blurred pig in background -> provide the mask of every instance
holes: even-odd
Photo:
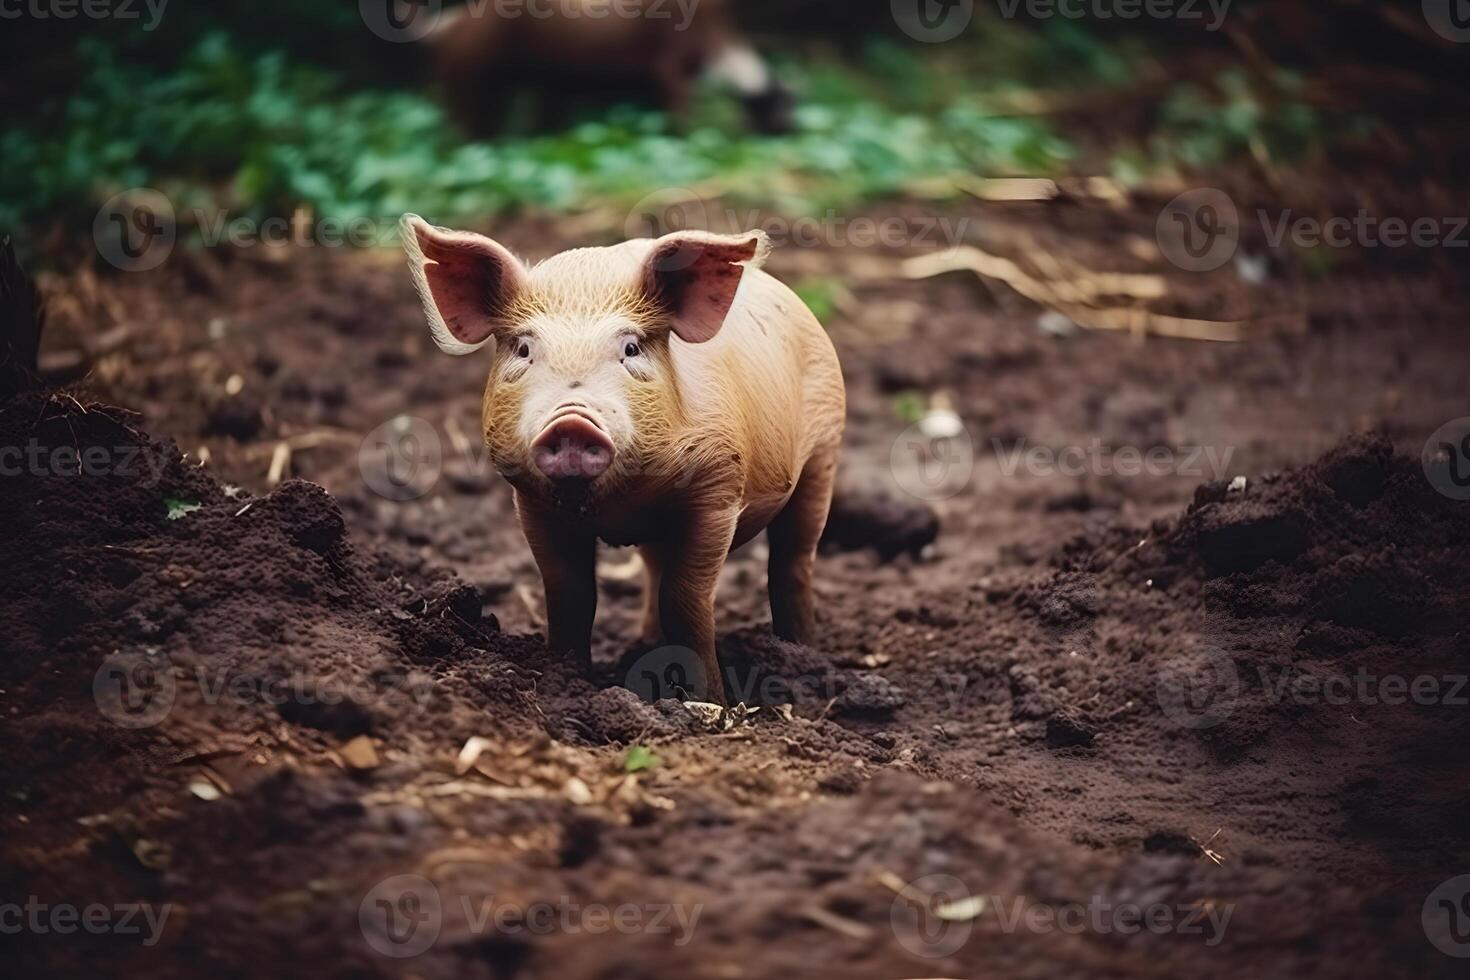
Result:
[[[443,12],[425,38],[437,77],[460,120],[476,135],[502,131],[518,107],[529,104],[533,128],[557,129],[590,110],[621,102],[656,106],[679,118],[687,112],[695,85],[704,77],[715,81],[740,99],[752,129],[768,135],[790,131],[794,98],[738,28],[733,12],[734,0],[473,0]]]

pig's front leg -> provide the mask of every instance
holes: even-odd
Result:
[[[725,704],[723,680],[715,649],[714,600],[719,574],[728,555],[735,534],[738,512],[733,506],[718,509],[698,510],[683,516],[672,524],[670,536],[663,541],[658,609],[666,643],[687,647],[696,654],[703,676],[703,690],[690,693],[707,701]]]
[[[596,538],[591,532],[567,526],[566,521],[527,505],[524,500],[518,498],[518,507],[524,533],[542,577],[546,602],[548,645],[554,651],[572,653],[587,665],[591,660],[591,638],[597,602],[596,567]]]

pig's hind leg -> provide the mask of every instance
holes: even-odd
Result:
[[[803,644],[812,643],[815,630],[815,610],[813,590],[813,573],[817,547],[828,518],[836,472],[837,453],[835,449],[818,450],[807,463],[788,503],[768,527],[769,558],[768,575],[770,602],[774,633],[782,639]]]
[[[663,562],[658,549],[650,546],[641,546],[640,552],[644,566],[645,591],[640,639],[644,644],[655,645],[662,641],[663,633],[659,610],[659,595],[663,573]]]

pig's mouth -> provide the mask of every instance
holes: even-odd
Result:
[[[532,443],[532,458],[537,469],[551,481],[593,481],[608,469],[614,456],[614,446],[604,428],[579,406],[557,409],[550,421]]]

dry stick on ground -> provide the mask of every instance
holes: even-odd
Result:
[[[1012,261],[969,245],[907,260],[902,265],[903,274],[910,279],[928,278],[951,271],[970,270],[983,278],[998,279],[1028,299],[1063,314],[1084,328],[1130,332],[1134,334],[1222,342],[1238,342],[1246,339],[1247,327],[1279,322],[1284,326],[1293,326],[1300,317],[1279,317],[1252,321],[1214,321],[1174,317],[1135,307],[1096,308],[1088,304],[1099,296],[1153,294],[1155,277],[1114,274],[1091,274],[1091,279],[1052,282],[1035,278]]]

